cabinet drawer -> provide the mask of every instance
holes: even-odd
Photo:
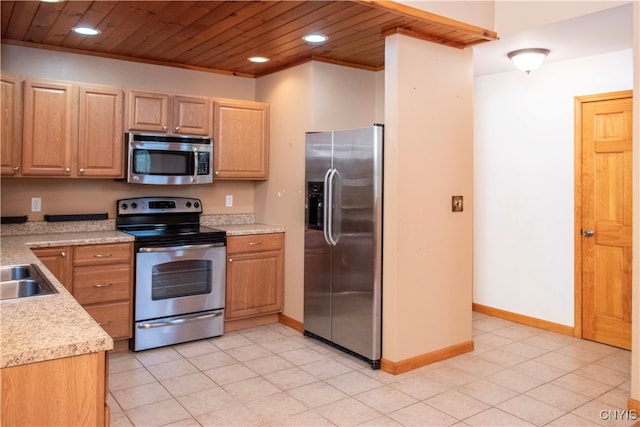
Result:
[[[129,300],[131,292],[131,270],[128,264],[123,265],[116,265],[105,267],[76,267],[73,272],[73,294],[76,299],[81,305],[123,300]]]
[[[80,246],[74,247],[74,266],[110,264],[121,263],[129,263],[131,259],[131,243],[124,243],[122,244],[92,245]]]
[[[111,337],[115,339],[131,337],[131,329],[132,325],[130,313],[130,302],[121,302],[123,303],[103,304],[84,308],[93,318]]]
[[[274,233],[270,234],[261,234],[241,236],[232,236],[227,238],[227,254],[254,252],[277,250],[281,249],[283,245],[283,237],[282,233]]]

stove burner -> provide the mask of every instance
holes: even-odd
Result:
[[[136,198],[117,200],[117,206],[116,225],[119,230],[135,236],[135,243],[181,244],[211,242],[209,243],[225,242],[226,235],[224,231],[199,225],[199,218],[202,211],[202,205],[199,199],[176,197],[161,198],[155,197]]]

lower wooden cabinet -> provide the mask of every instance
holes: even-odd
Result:
[[[116,302],[116,303],[93,305],[95,306],[85,307],[85,309],[93,318],[114,340],[127,339],[131,337],[132,322],[130,314],[131,307],[129,302]]]
[[[63,285],[68,291],[72,293],[72,278],[71,274],[72,268],[72,255],[71,248],[66,246],[57,247],[37,248],[32,249],[33,252]]]
[[[109,426],[109,408],[106,403],[107,393],[107,357],[105,351],[33,363],[0,369],[1,388],[0,393],[1,398],[0,425],[5,426]]]
[[[94,319],[115,340],[128,340],[132,335],[133,254],[133,245],[128,243],[104,244],[41,248],[34,248],[33,251],[40,259]],[[116,349],[127,347],[126,343],[116,342]]]
[[[226,326],[231,326],[233,320],[257,318],[267,315],[276,315],[283,310],[284,280],[284,246],[283,233],[266,234],[241,236],[231,236],[227,238],[226,303],[225,310],[226,330],[231,330]]]
[[[115,340],[128,340],[132,335],[133,250],[133,245],[129,243],[116,243],[112,244],[75,246],[73,254],[73,295],[85,309],[105,330]],[[116,349],[127,346],[121,346],[116,342]]]

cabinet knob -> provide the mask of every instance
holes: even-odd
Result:
[[[85,170],[84,168],[80,168],[79,171],[80,174],[84,174]]]
[[[177,125],[174,129],[175,132],[178,132],[180,129],[179,125],[178,127]]]
[[[164,126],[163,124],[162,129],[166,131],[168,128],[165,124]]]
[[[219,175],[219,171],[215,171],[214,173],[215,175]]]
[[[64,251],[63,250],[60,254],[61,257],[66,257],[66,252]]]
[[[230,263],[234,262],[232,261],[234,260],[230,258],[228,261]]]
[[[15,166],[13,169],[13,171],[17,172],[21,169],[20,168],[19,166]]]
[[[109,319],[108,321],[99,322],[98,324],[99,326],[103,326],[108,325],[112,323]]]
[[[66,173],[70,173],[71,171],[72,170],[68,167],[64,169],[66,170],[65,171]]]

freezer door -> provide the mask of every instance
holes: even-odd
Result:
[[[318,225],[318,212],[310,212],[310,209],[318,209],[318,192],[322,192],[323,210],[325,205],[324,196],[325,191],[323,184],[328,171],[332,168],[332,132],[324,133],[307,133],[306,138],[305,188],[305,242],[304,265],[304,329],[327,340],[331,340],[331,247],[327,242],[324,235],[323,218]]]
[[[334,132],[334,167],[336,171],[334,182],[333,203],[333,226],[330,232],[336,243],[333,249],[332,264],[333,273],[331,307],[332,312],[331,341],[371,360],[379,360],[381,353],[381,245],[382,234],[382,126]]]

